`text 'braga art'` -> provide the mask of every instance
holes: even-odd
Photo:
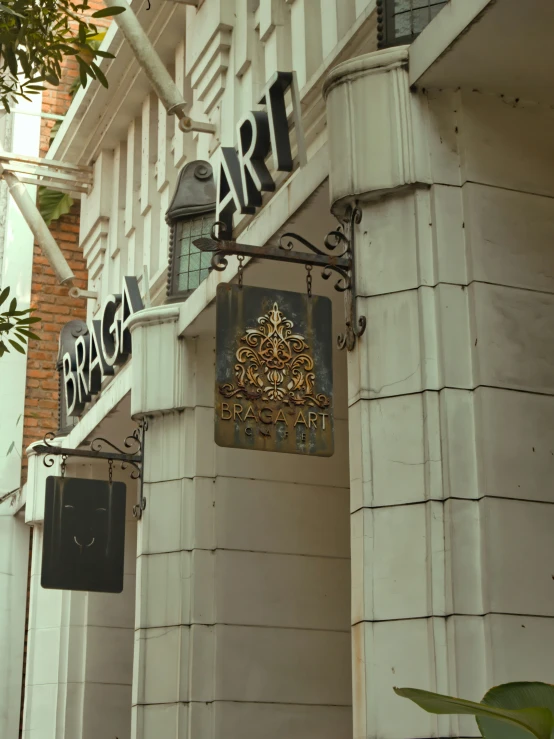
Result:
[[[222,446],[327,456],[333,454],[331,303],[329,299],[296,293],[223,285],[218,288],[217,307],[216,392],[216,442]]]

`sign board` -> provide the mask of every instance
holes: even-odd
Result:
[[[126,495],[126,485],[120,482],[49,476],[46,481],[45,508],[41,584],[43,588],[54,589],[120,593],[123,589]]]
[[[215,423],[215,441],[219,446],[330,457],[334,451],[332,346],[332,304],[328,298],[261,288],[221,284],[217,289]]]
[[[62,392],[66,410],[66,417],[81,415],[87,402],[100,391],[102,382],[106,376],[115,374],[115,366],[123,364],[132,352],[132,344],[129,323],[135,313],[144,308],[136,277],[125,277],[123,281],[122,292],[107,297],[100,312],[99,318],[90,323],[88,333],[76,337],[74,343],[63,356],[63,383]]]
[[[253,214],[262,204],[262,192],[275,192],[276,184],[267,165],[267,158],[271,152],[274,167],[277,172],[292,172],[294,164],[287,109],[286,94],[290,90],[292,119],[294,125],[298,163],[302,166],[307,160],[302,126],[300,98],[295,72],[276,72],[269,81],[258,102],[266,107],[266,111],[258,110],[246,113],[237,123],[237,148],[222,146],[217,183],[217,221],[224,224],[225,233],[219,235],[230,240],[232,234],[234,213]]]

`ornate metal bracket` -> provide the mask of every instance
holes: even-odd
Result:
[[[54,445],[50,443],[56,436],[53,432],[46,433],[43,439],[43,444],[34,445],[34,451],[40,454],[44,454],[43,465],[49,468],[53,466],[56,456],[62,456],[63,464],[68,457],[75,457],[93,459],[106,459],[110,464],[110,471],[112,462],[118,462],[122,470],[126,470],[129,465],[133,468],[130,474],[131,479],[138,480],[138,502],[133,508],[133,515],[139,520],[146,507],[146,500],[143,494],[143,466],[145,442],[145,433],[148,427],[147,419],[143,419],[133,433],[124,439],[124,447],[134,451],[126,452],[118,447],[108,440],[98,436],[90,442],[88,449],[72,449]]]
[[[281,236],[278,246],[268,245],[261,247],[238,243],[226,237],[225,224],[217,221],[212,228],[211,238],[199,238],[192,243],[201,251],[213,252],[211,267],[218,271],[223,271],[228,265],[227,257],[231,255],[235,256],[250,257],[321,267],[323,279],[328,280],[334,271],[339,277],[334,287],[337,291],[345,293],[346,331],[338,337],[338,345],[340,349],[353,350],[357,339],[361,337],[366,328],[366,317],[357,317],[354,242],[355,226],[361,222],[362,214],[358,207],[354,207],[349,209],[346,217],[336,230],[331,231],[324,240],[324,250],[296,233],[288,232]],[[308,248],[309,252],[292,249],[295,242]]]

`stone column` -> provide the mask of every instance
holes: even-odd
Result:
[[[393,686],[416,687],[478,700],[496,683],[519,680],[551,680],[554,627],[554,587],[551,552],[554,511],[551,482],[554,471],[554,185],[550,171],[554,151],[548,114],[537,106],[509,106],[498,96],[462,91],[410,92],[408,80],[408,49],[403,47],[349,60],[332,71],[326,83],[332,208],[338,213],[357,200],[363,216],[356,233],[359,313],[367,317],[368,329],[349,358],[354,734],[355,739],[480,735],[472,718],[434,717],[393,694]]]
[[[351,739],[351,681],[350,676],[348,482],[346,403],[337,420],[337,452],[331,459],[309,459],[287,455],[219,448],[214,443],[215,342],[212,311],[203,316],[204,332],[195,338],[179,337],[180,305],[148,309],[133,317],[133,416],[147,416],[145,479],[146,508],[139,527],[136,633],[132,739],[221,739],[284,739]]]

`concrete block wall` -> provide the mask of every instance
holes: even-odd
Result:
[[[132,739],[156,739],[161,736],[202,739],[258,737],[301,739],[311,736],[327,739],[348,739],[352,736],[350,656],[350,572],[346,404],[338,414],[336,455],[328,460],[218,448],[213,441],[214,338],[208,336],[178,341],[176,324],[160,326],[155,317],[166,309],[158,308],[136,317],[133,329],[135,381],[133,389],[133,412],[151,414],[147,438],[146,483],[147,509],[139,530],[135,662]],[[163,385],[176,393],[173,409],[160,412],[148,404],[160,400],[155,376],[146,370],[136,353],[150,355],[163,330],[164,337],[181,343],[187,359],[174,362],[176,371],[185,364],[188,369]],[[345,365],[336,383],[345,383]]]
[[[554,607],[550,525],[554,500],[550,482],[554,466],[551,424],[554,377],[553,326],[554,213],[550,172],[554,153],[551,138],[552,112],[534,104],[509,105],[500,97],[471,91],[412,93],[407,84],[405,48],[356,59],[358,77],[350,77],[348,64],[338,69],[328,90],[333,203],[338,210],[349,192],[360,201],[364,216],[357,232],[357,255],[361,285],[358,309],[368,319],[368,332],[349,359],[350,466],[351,472],[354,737],[396,739],[445,736],[480,736],[473,718],[433,717],[394,695],[393,686],[412,686],[479,700],[492,685],[513,680],[550,680]],[[334,126],[335,115],[346,109],[347,125]]]

